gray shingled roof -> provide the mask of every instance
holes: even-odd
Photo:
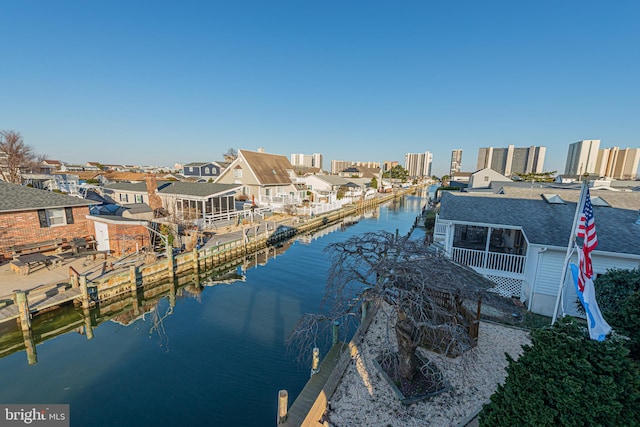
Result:
[[[440,219],[478,223],[521,226],[530,243],[550,246],[563,247],[567,246],[575,213],[579,190],[559,190],[554,192],[567,202],[563,204],[549,204],[541,197],[542,193],[548,194],[552,192],[550,188],[538,189],[509,189],[505,195],[443,192],[439,215]],[[640,206],[640,194],[633,192],[591,191],[591,197],[600,196],[609,203],[611,207],[593,207],[599,244],[596,250],[608,252],[640,255],[640,225],[635,224]]]
[[[56,208],[80,206],[89,206],[97,202],[76,197],[33,188],[4,182],[0,180],[0,212],[7,212],[22,211],[51,208]]]
[[[165,194],[173,194],[200,197],[209,197],[221,195],[234,191],[240,188],[240,184],[201,183],[177,182],[172,182],[171,184],[160,189],[158,193]]]
[[[234,191],[242,186],[238,184],[200,183],[194,182],[174,182],[158,182],[158,193],[163,194],[173,194],[185,196],[204,197],[210,197],[219,195]],[[113,183],[105,186],[105,188],[122,191],[128,191],[142,193],[147,193],[146,182],[139,183]]]

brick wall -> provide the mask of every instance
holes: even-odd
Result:
[[[145,247],[149,248],[150,244],[149,237],[149,232],[146,227],[140,225],[120,224],[116,224],[108,223],[109,240],[109,244],[112,255],[118,257],[126,254],[133,253],[138,249]]]
[[[85,206],[72,208],[74,223],[51,227],[41,227],[37,210],[8,213],[0,213],[0,255],[11,258],[9,247],[13,245],[19,245],[39,242],[59,238],[64,238],[68,240],[77,237],[93,236],[94,232],[93,223],[84,218],[89,214],[89,208]]]

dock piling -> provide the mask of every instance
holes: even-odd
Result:
[[[87,310],[90,306],[88,291],[87,283],[87,279],[86,275],[80,275],[79,278],[79,285],[81,293],[82,303],[82,308],[87,308]]]
[[[319,368],[319,358],[320,360],[319,348],[315,347],[313,350],[312,363],[311,376],[318,373],[320,371]]]
[[[288,390],[280,390],[278,396],[278,424],[282,424],[286,421],[287,417],[288,405]]]
[[[33,330],[27,329],[22,331],[24,344],[25,346],[25,351],[27,355],[27,360],[29,365],[33,365],[37,364],[37,357],[36,346],[32,331]]]
[[[21,290],[15,290],[13,294],[15,303],[18,309],[19,313],[19,321],[22,331],[29,331],[31,328],[31,321],[29,305],[26,293]]]

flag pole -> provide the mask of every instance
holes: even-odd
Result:
[[[588,181],[585,176],[581,186],[581,190],[575,213],[566,253],[559,284],[554,311],[551,324],[552,325],[556,322],[561,301],[568,266],[574,247],[575,242],[576,230],[582,207],[585,201],[586,189],[588,186]]]

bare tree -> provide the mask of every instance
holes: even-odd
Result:
[[[32,168],[36,157],[31,147],[25,144],[20,133],[11,130],[7,131],[0,131],[0,175],[4,181],[16,184],[22,183],[21,170]]]
[[[464,303],[477,303],[480,295],[496,304],[506,304],[503,298],[491,293],[484,292],[496,285],[469,268],[455,264],[442,256],[430,252],[421,240],[413,240],[382,231],[355,236],[345,241],[329,245],[327,249],[331,255],[331,265],[322,310],[324,315],[308,314],[303,317],[290,337],[290,345],[301,350],[316,342],[316,336],[324,331],[327,324],[337,320],[356,319],[362,303],[387,304],[395,314],[384,318],[393,323],[398,347],[396,357],[399,374],[410,381],[419,368],[416,356],[417,347],[424,344],[446,354],[454,346],[464,351],[474,345],[473,338],[468,335],[467,322],[462,312]],[[389,354],[389,349],[381,349],[381,353]]]
[[[237,150],[233,149],[235,148],[230,148],[224,153],[223,154],[223,158],[225,162],[229,162],[229,163],[236,159],[238,155]]]

